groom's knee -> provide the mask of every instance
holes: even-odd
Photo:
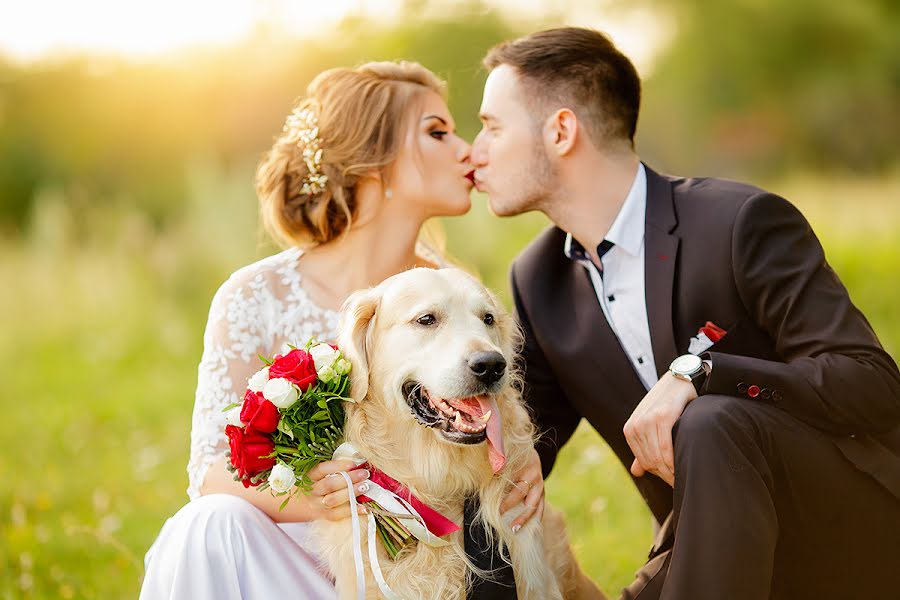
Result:
[[[689,456],[701,458],[709,452],[721,451],[724,444],[732,445],[737,437],[746,438],[748,427],[748,412],[745,404],[748,400],[726,395],[703,395],[689,403],[673,429],[673,441],[677,460],[679,456],[685,457]]]

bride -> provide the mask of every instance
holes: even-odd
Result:
[[[352,467],[346,460],[321,463],[309,474],[315,482],[310,496],[299,495],[280,511],[281,499],[234,481],[226,468],[223,406],[239,402],[248,378],[261,366],[257,355],[271,356],[286,350],[287,344],[302,346],[308,339],[335,340],[339,307],[350,292],[377,284],[391,275],[416,266],[439,267],[444,258],[419,240],[421,227],[430,217],[460,215],[469,210],[473,183],[468,144],[457,135],[445,99],[444,84],[432,72],[413,62],[374,62],[352,69],[325,70],[310,84],[306,96],[287,118],[284,129],[257,169],[257,188],[263,222],[272,236],[288,249],[236,271],[214,295],[205,334],[192,423],[188,494],[191,501],[166,522],[145,559],[146,572],[140,596],[142,600],[258,598],[292,589],[304,598],[335,598],[333,583],[310,550],[307,523],[319,519],[342,519],[351,516],[344,478],[325,476]],[[537,453],[531,465],[516,477],[529,486],[515,486],[504,504],[507,508],[524,500],[527,509],[510,525],[515,528],[542,509],[543,485]],[[366,492],[368,472],[358,470],[350,472],[356,495]]]

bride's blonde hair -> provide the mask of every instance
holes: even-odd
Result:
[[[385,179],[388,168],[397,157],[410,123],[409,111],[430,90],[446,98],[445,84],[432,72],[415,62],[395,62],[370,62],[353,69],[337,68],[320,73],[309,85],[305,97],[295,107],[293,114],[306,110],[318,119],[317,139],[322,152],[319,162],[304,156],[304,145],[297,142],[297,135],[287,127],[264,157],[257,170],[256,185],[263,225],[276,241],[284,246],[311,246],[333,240],[349,230],[356,214],[355,189],[361,177],[376,171]],[[312,180],[320,181],[324,174],[325,184],[303,187]]]

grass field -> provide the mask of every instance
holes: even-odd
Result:
[[[199,187],[178,225],[158,232],[136,213],[93,215],[88,228],[78,224],[88,217],[70,214],[51,199],[46,202],[24,240],[0,244],[0,280],[6,282],[0,298],[0,379],[3,383],[4,450],[0,462],[0,598],[135,598],[139,589],[143,555],[165,518],[184,504],[191,407],[206,311],[214,289],[233,269],[264,254],[252,233],[255,218],[249,189],[212,177]],[[822,237],[829,259],[893,356],[900,350],[900,243],[900,183],[893,181],[797,179],[768,185],[800,205]],[[613,596],[639,567],[650,543],[650,516],[615,457],[591,430],[582,427],[564,451],[548,485],[548,498],[567,513],[572,537],[585,568]],[[470,215],[446,224],[450,250],[508,299],[505,275],[508,262],[545,221],[534,215],[501,222],[487,216],[481,200]]]

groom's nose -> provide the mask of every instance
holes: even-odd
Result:
[[[485,150],[485,146],[483,133],[482,129],[473,141],[470,153],[470,161],[475,168],[481,167],[487,165],[487,154]]]

